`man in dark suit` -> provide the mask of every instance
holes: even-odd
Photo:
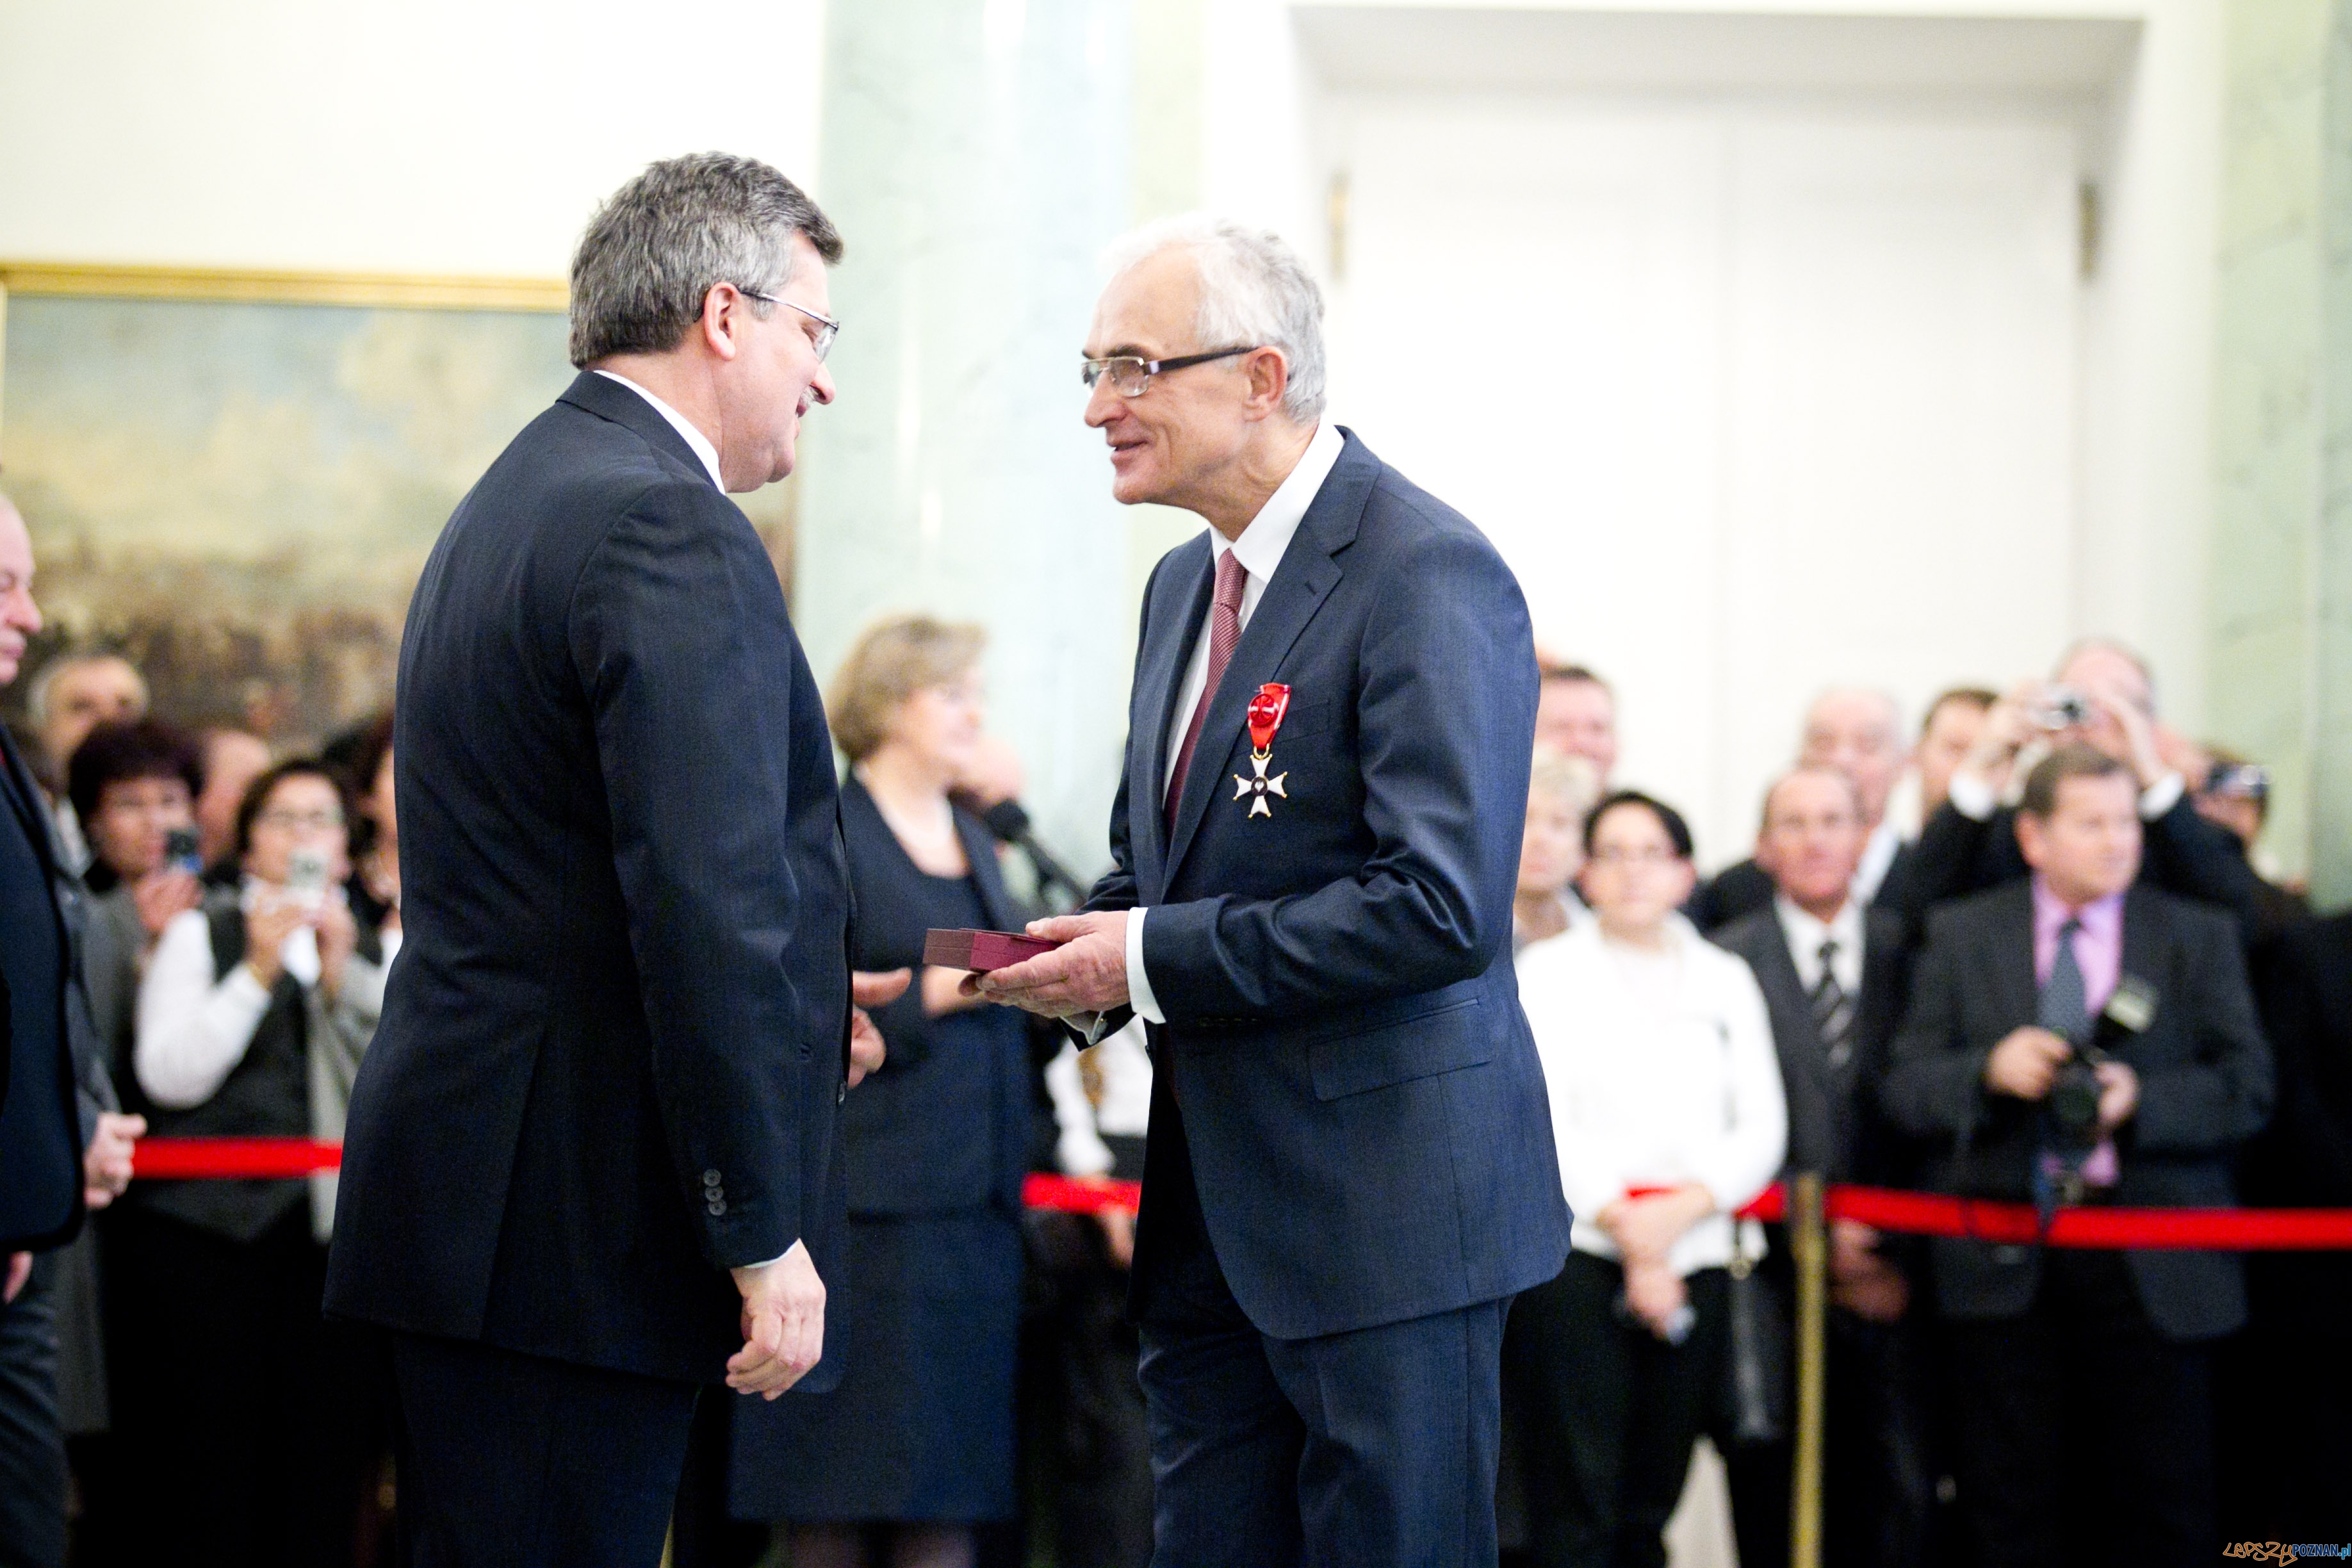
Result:
[[[832,397],[825,266],[840,245],[825,216],[786,178],[755,161],[708,154],[654,164],[604,204],[573,259],[572,357],[584,374],[511,444],[457,509],[425,568],[404,640],[396,721],[405,943],[351,1104],[328,1309],[388,1327],[402,1426],[401,1517],[419,1563],[650,1564],[658,1559],[698,1387],[709,1382],[772,1397],[818,1365],[844,1202],[835,1104],[880,1046],[853,1008],[832,749],[818,695],[760,539],[725,491],[753,489],[791,471],[800,416]]]
[[[66,1548],[66,1461],[58,1394],[57,1272],[60,1247],[79,1232],[85,1208],[103,1207],[128,1184],[130,1142],[142,1124],[119,1115],[81,982],[79,958],[80,882],[62,862],[44,798],[15,741],[0,727],[0,1561],[44,1567],[64,1562]],[[36,565],[26,524],[6,497],[0,497],[0,688],[17,679],[29,639],[43,625],[31,588]]]
[[[2224,1426],[2232,1436],[2225,1458],[2224,1530],[2255,1539],[2326,1540],[2343,1518],[2346,1479],[2352,1471],[2352,1321],[2344,1306],[2352,1297],[2352,1252],[2275,1251],[2251,1254],[2247,1259],[2250,1323],[2225,1366]],[[2271,1124],[2245,1148],[2240,1167],[2243,1200],[2254,1206],[2352,1208],[2352,912],[2295,925],[2271,945],[2257,971],[2258,996],[2276,1064],[2277,1111]]]
[[[1164,556],[1146,589],[1124,776],[1110,824],[1115,864],[1081,914],[1031,928],[1067,945],[988,979],[987,993],[1050,1014],[1134,1008],[1150,1023],[1157,1069],[1132,1292],[1158,1480],[1156,1563],[1435,1564],[1492,1562],[1501,1328],[1511,1296],[1559,1273],[1569,1234],[1544,1084],[1510,966],[1511,909],[1532,745],[1537,677],[1527,611],[1512,575],[1472,525],[1322,419],[1320,294],[1277,237],[1196,218],[1143,231],[1099,301],[1087,348],[1087,420],[1109,443],[1117,499],[1181,505],[1205,517],[1211,531]]]
[[[1869,837],[1859,795],[1849,773],[1824,766],[1799,767],[1775,782],[1767,794],[1754,861],[1774,884],[1773,902],[1716,931],[1712,940],[1748,961],[1767,1002],[1789,1110],[1789,1173],[1813,1172],[1830,1181],[1896,1184],[1908,1178],[1895,1136],[1883,1124],[1875,1096],[1907,985],[1907,949],[1902,920],[1853,896],[1853,882]],[[1896,1568],[1921,1561],[1932,1488],[1919,1404],[1919,1351],[1908,1322],[1909,1273],[1893,1241],[1856,1220],[1832,1220],[1828,1487],[1824,1503],[1828,1563],[1857,1568]],[[1742,1564],[1754,1568],[1787,1560],[1791,1452],[1786,1443],[1736,1443],[1717,1433],[1728,1469]],[[1773,1246],[1761,1267],[1793,1310],[1793,1279],[1786,1246]]]
[[[2229,915],[2135,884],[2142,837],[2138,784],[2123,763],[2084,745],[2055,750],[2029,776],[2018,811],[2018,837],[2032,876],[1933,913],[1883,1097],[1890,1116],[1941,1155],[1934,1183],[1947,1192],[1999,1199],[2193,1206],[2233,1204],[2232,1156],[2263,1124],[2273,1100],[2273,1071]],[[1950,1338],[1960,1500],[1983,1563],[2013,1568],[2080,1562],[2183,1564],[2210,1560],[2216,1523],[2210,1346],[2246,1320],[2242,1263],[2231,1253],[2048,1249],[1953,1238],[1933,1244],[1935,1293]]]
[[[1891,695],[1864,688],[1837,688],[1822,692],[1808,710],[1801,735],[1798,766],[1834,770],[1848,776],[1861,803],[1865,839],[1853,876],[1853,896],[1862,904],[1902,905],[1912,852],[1886,811],[1893,791],[1909,760],[1898,707]],[[1695,925],[1709,933],[1737,920],[1771,907],[1775,895],[1775,879],[1752,858],[1727,868],[1696,891],[1685,910]]]
[[[2208,759],[2158,720],[2153,676],[2142,657],[2116,642],[2093,638],[2068,651],[2051,683],[2027,682],[1991,705],[1972,752],[1951,774],[1947,800],[1925,822],[1899,895],[1914,927],[1936,903],[2027,878],[2030,868],[2020,852],[2016,805],[2003,796],[2042,756],[2069,744],[2085,744],[2124,765],[2137,784],[2145,835],[2138,876],[2149,885],[2179,897],[2221,905],[2238,917],[2240,938],[2250,942],[2270,929],[2259,879],[2232,835],[2198,815],[2192,791],[2204,781]]]

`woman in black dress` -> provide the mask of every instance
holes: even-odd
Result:
[[[963,1568],[973,1561],[973,1525],[1013,1517],[1015,1507],[1014,1368],[1024,1265],[1020,1204],[1029,1131],[1026,1029],[1021,1015],[958,994],[962,972],[920,967],[928,928],[1018,928],[986,828],[948,800],[981,732],[980,629],[904,616],[874,626],[852,650],[828,695],[829,721],[852,766],[842,793],[843,837],[856,902],[855,968],[917,967],[918,983],[875,1016],[888,1048],[887,1064],[846,1099],[842,1118],[848,1181],[848,1271],[832,1300],[826,1352],[849,1358],[837,1392],[736,1403],[730,1501],[736,1518],[788,1521],[794,1568]]]

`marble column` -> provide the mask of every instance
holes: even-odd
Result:
[[[828,7],[816,195],[843,234],[847,251],[831,283],[843,330],[833,353],[840,400],[811,416],[799,496],[793,607],[819,680],[827,680],[860,629],[882,613],[918,610],[987,625],[991,728],[1018,747],[1029,772],[1028,803],[1046,839],[1082,872],[1108,863],[1106,824],[1121,754],[1134,629],[1127,588],[1128,531],[1097,435],[1083,427],[1078,359],[1098,284],[1097,257],[1130,219],[1130,35],[1128,0],[898,0]]]
[[[2323,908],[2352,901],[2352,0],[2230,0],[2216,395],[2217,487],[2209,596],[2210,625],[2208,705],[2219,737],[2273,766],[2275,783],[2269,845],[2291,871],[2306,871]]]

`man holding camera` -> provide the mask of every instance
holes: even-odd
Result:
[[[1989,1199],[2167,1206],[2233,1205],[2231,1155],[2266,1120],[2273,1096],[2272,1067],[2229,916],[2137,882],[2143,841],[2141,788],[2125,763],[2088,745],[2055,748],[2030,772],[2016,814],[2016,839],[2032,876],[1933,911],[1882,1099],[1892,1120],[1940,1153],[1939,1188]],[[2010,1568],[2085,1562],[2184,1563],[2209,1560],[2215,1525],[2210,1346],[2245,1321],[2242,1261],[2225,1252],[2090,1251],[1952,1238],[1933,1244],[1937,1305],[1948,1328],[1960,1500],[1982,1562]]]
[[[1901,892],[1905,912],[1916,921],[1937,902],[2026,877],[2014,823],[2020,783],[2042,758],[2069,744],[2083,744],[2117,762],[2134,782],[2144,836],[2140,878],[2166,892],[2222,905],[2239,917],[2241,938],[2251,942],[2262,924],[2258,879],[2231,836],[2200,816],[2190,796],[2210,771],[2211,758],[2159,720],[2151,669],[2140,655],[2115,640],[2089,639],[2069,650],[2050,682],[2026,682],[1990,706],[1974,747],[1950,776],[1947,800],[1922,826]]]

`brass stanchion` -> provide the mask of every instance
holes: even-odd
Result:
[[[1796,1429],[1791,1516],[1791,1568],[1819,1568],[1821,1559],[1823,1437],[1825,1409],[1825,1352],[1828,1258],[1822,1177],[1816,1173],[1797,1173],[1790,1185],[1790,1230],[1797,1282],[1796,1361]]]

